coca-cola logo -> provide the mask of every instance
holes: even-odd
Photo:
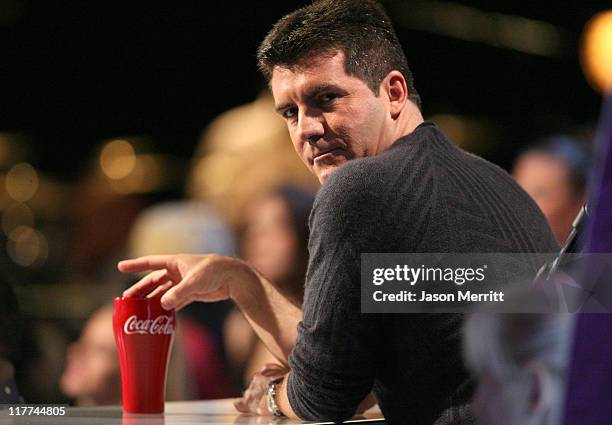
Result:
[[[126,335],[137,334],[142,334],[159,335],[163,334],[168,335],[174,333],[174,327],[173,318],[165,315],[161,315],[154,319],[139,320],[136,315],[131,315],[126,321],[124,325],[124,331]]]

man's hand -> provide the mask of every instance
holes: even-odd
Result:
[[[250,269],[244,263],[237,259],[213,254],[207,255],[194,255],[180,254],[172,255],[147,256],[119,262],[118,269],[122,272],[151,272],[123,293],[123,297],[149,297],[162,295],[161,304],[166,310],[179,309],[194,301],[203,301],[207,302],[218,301],[230,298],[229,283],[242,273],[248,273]]]
[[[273,414],[267,409],[267,398],[268,384],[274,380],[283,377],[289,372],[288,368],[280,365],[268,363],[264,367],[260,372],[254,375],[247,389],[244,393],[242,398],[233,404],[240,413],[249,413],[268,416]]]
[[[162,295],[161,304],[166,310],[179,309],[194,301],[213,302],[230,298],[235,302],[269,351],[283,364],[287,364],[287,360],[297,337],[297,326],[302,317],[300,304],[297,300],[289,298],[264,277],[260,275],[246,263],[238,259],[211,254],[207,255],[193,255],[180,254],[149,256],[119,262],[118,269],[122,272],[150,272],[146,276],[123,293],[124,297],[149,297]]]

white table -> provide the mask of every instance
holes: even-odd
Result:
[[[234,399],[222,399],[222,400],[167,402],[164,415],[124,415],[120,406],[114,406],[69,408],[66,416],[47,417],[41,416],[22,417],[9,416],[7,410],[0,412],[0,425],[23,425],[27,424],[38,425],[195,425],[212,424],[217,425],[240,424],[251,424],[264,425],[281,424],[285,425],[306,423],[315,424],[311,422],[302,422],[285,418],[264,417],[239,414],[233,406]],[[367,423],[384,424],[385,422],[379,410],[373,409],[366,412],[363,418],[347,421],[351,423]]]

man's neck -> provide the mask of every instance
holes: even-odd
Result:
[[[388,137],[383,137],[386,142],[378,152],[379,153],[383,152],[399,139],[413,132],[424,120],[422,115],[418,107],[410,101],[408,101],[405,108],[396,119],[389,130]]]
[[[424,122],[424,119],[419,108],[415,104],[410,101],[408,101],[405,109],[401,112],[399,117],[397,118],[396,133],[392,143],[400,138],[409,134],[413,132],[420,124]]]

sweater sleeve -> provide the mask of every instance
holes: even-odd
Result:
[[[378,211],[380,207],[374,176],[365,174],[358,168],[347,170],[352,164],[348,164],[333,174],[319,192],[310,220],[311,234],[309,245],[310,258],[306,282],[302,321],[298,327],[298,337],[295,348],[289,358],[291,372],[288,382],[288,395],[291,406],[298,416],[307,420],[323,420],[342,421],[352,416],[359,404],[371,390],[378,362],[376,347],[380,347],[377,316],[360,313],[360,252],[376,252],[384,236],[377,232]]]

